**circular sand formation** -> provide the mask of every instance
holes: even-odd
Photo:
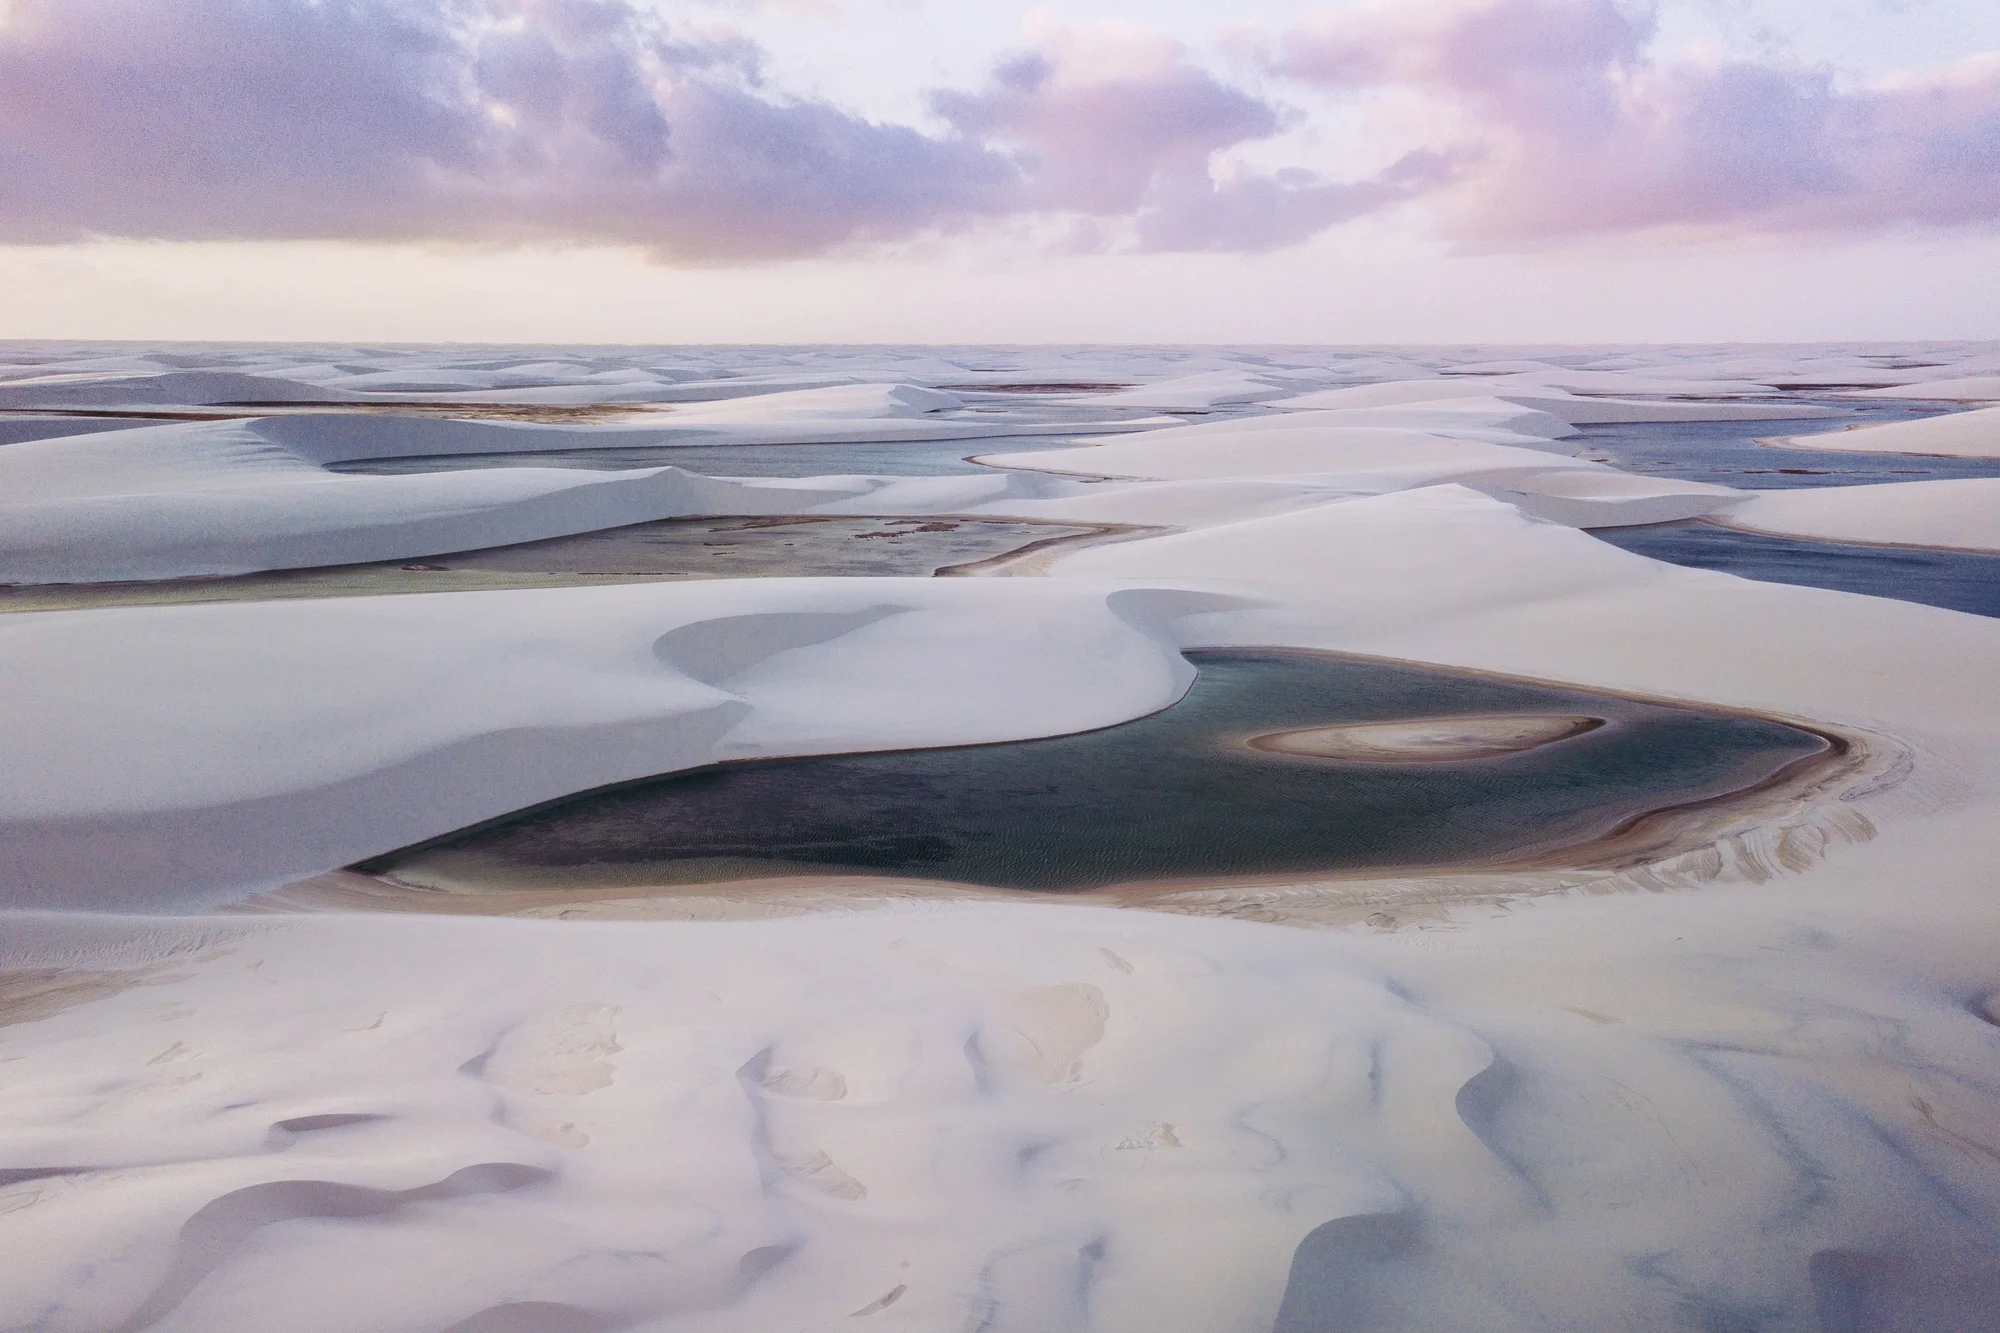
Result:
[[[1460,716],[1301,728],[1252,736],[1247,743],[1253,748],[1269,752],[1374,763],[1416,763],[1476,760],[1521,752],[1579,735],[1605,725],[1604,718],[1581,715],[1524,714]]]

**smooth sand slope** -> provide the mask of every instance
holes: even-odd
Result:
[[[218,575],[386,560],[496,546],[676,516],[802,513],[831,504],[833,512],[900,513],[964,507],[1011,496],[1036,499],[1075,488],[997,473],[982,477],[729,480],[663,467],[610,471],[564,468],[493,467],[406,475],[367,475],[328,471],[327,463],[397,454],[518,452],[591,446],[595,442],[658,444],[648,433],[432,420],[308,416],[178,424],[18,443],[0,450],[0,582],[61,583]],[[865,436],[874,419],[849,419],[837,429]],[[745,442],[767,443],[771,431],[758,427]],[[805,434],[836,431],[823,420]]]
[[[1909,545],[1977,551],[2000,551],[2000,478],[1974,478],[1765,492],[1719,516],[1718,522],[1748,530],[1834,541]]]
[[[1053,509],[1169,524],[973,580],[766,580],[29,614],[0,618],[0,805],[9,902],[76,909],[0,917],[0,1326],[58,1333],[729,1333],[768,1329],[1140,1333],[1432,1330],[2000,1330],[2000,620],[1667,566],[1610,547],[1570,524],[1644,502],[1765,504],[1580,463],[1519,404],[1482,404],[1381,421],[1217,402],[1222,420],[1063,454],[1070,475],[861,479],[819,503]],[[1780,715],[1851,739],[1855,765],[1779,807],[1720,810],[1705,842],[1615,876],[1469,871],[1414,883],[1213,885],[1143,912],[1055,901],[866,898],[813,916],[735,922],[530,920],[396,913],[142,915],[235,902],[264,884],[566,790],[726,757],[1000,740],[1110,724],[1172,703],[1190,679],[1181,647],[1282,645],[1406,659]],[[1535,374],[1573,394],[1778,398],[1785,377],[1941,376],[1995,349],[1935,343],[1901,348],[472,350],[238,349],[175,365],[157,348],[18,349],[19,377],[223,370],[338,386],[359,376],[554,380],[554,385],[432,391],[597,394],[627,370],[665,388],[756,376],[766,392],[845,382],[1155,384],[1218,373],[1318,383]],[[37,505],[107,498],[106,472],[48,464]],[[1912,485],[1882,488],[1870,514],[1943,512]],[[127,550],[186,542],[158,508]],[[1563,522],[1537,506],[1597,486]],[[1236,395],[1219,376],[1171,394]]]
[[[1991,373],[1925,381],[1863,391],[1854,396],[1972,403],[2000,401],[2000,376]]]
[[[1771,1326],[1802,1328],[1842,1292],[1976,1329],[1988,1300],[1999,1180],[1972,1146],[1994,1141],[1992,1029],[1974,1010],[1990,988],[1997,747],[1988,676],[2000,628],[1970,616],[1659,568],[1470,492],[1431,488],[1069,557],[1158,577],[1192,558],[1269,605],[1207,610],[1176,633],[1384,652],[1839,719],[1907,746],[1911,771],[1846,805],[1880,831],[1863,846],[1798,845],[1740,857],[1696,894],[1556,902],[1435,935],[1327,936],[1233,923],[1009,904],[726,926],[333,918],[118,926],[19,930],[16,962],[71,965],[70,986],[136,985],[30,1026],[10,1135],[17,1182],[11,1311],[59,1311],[54,1327],[251,1328],[283,1298],[295,1328],[443,1328],[518,1301],[558,1328],[618,1319],[674,1330],[761,1327],[874,1309],[892,1327],[1269,1329],[1282,1313],[1292,1252],[1314,1236],[1288,1308],[1341,1290],[1394,1327],[1589,1328],[1665,1325],[1688,1307],[1794,1311]],[[1131,707],[1137,693],[1057,650],[996,662],[992,604],[960,623],[798,666],[820,717],[830,682],[854,681],[865,697],[959,702],[964,683],[936,676],[945,642],[1043,707],[1093,681]],[[1059,577],[994,583],[1021,601],[1102,593]],[[1391,1246],[1317,1230],[1336,1217],[1403,1238]],[[858,676],[900,660],[923,667],[891,691]],[[742,661],[727,638],[705,652],[715,672]],[[1236,908],[1283,909],[1276,889]]]
[[[0,702],[15,761],[0,780],[0,872],[19,900],[55,906],[185,906],[340,865],[577,790],[731,758],[986,742],[1104,727],[1172,703],[1193,677],[1167,630],[1178,617],[1235,603],[1226,594],[989,579],[772,579],[25,614],[0,620],[0,657],[14,686]]]
[[[1984,458],[2000,458],[2000,407],[1990,407],[1907,421],[1868,426],[1801,437],[1776,437],[1769,442],[1776,445],[1840,451]]]
[[[1783,420],[1837,416],[1839,409],[1789,402],[1645,401],[1572,393],[1552,383],[1561,373],[1549,370],[1440,380],[1390,381],[1332,389],[1267,401],[1266,406],[1299,410],[1347,410],[1443,403],[1460,399],[1497,399],[1523,408],[1552,415],[1573,426],[1620,423]]]
[[[1740,501],[1746,493],[1727,487],[1631,474],[1552,451],[1545,436],[1521,433],[1550,423],[1552,436],[1570,433],[1567,425],[1550,416],[1468,399],[1448,414],[1423,403],[1412,407],[1322,411],[1142,432],[1102,445],[1024,454],[982,454],[990,464],[1054,472],[1186,482],[1280,478],[1347,495],[1369,495],[1449,481],[1508,501],[1535,517],[1576,527],[1662,522],[1714,513]]]

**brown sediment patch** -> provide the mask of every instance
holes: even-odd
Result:
[[[617,584],[794,575],[887,576],[953,576],[1025,572],[1077,545],[1146,534],[1154,529],[977,515],[905,516],[770,515],[743,517],[675,518],[476,550],[366,563],[226,575],[89,583],[0,585],[0,614],[109,607],[599,586]],[[740,551],[736,535],[776,529],[825,533],[814,560],[810,552],[793,560],[779,551]],[[930,551],[885,551],[858,558],[837,551],[838,537],[879,540],[894,549],[899,538],[956,534],[965,540]],[[938,564],[1009,541],[1019,544],[970,561]],[[682,533],[677,546],[656,538],[669,530]],[[856,549],[868,550],[875,544],[864,539]]]
[[[1039,395],[1089,394],[1119,391],[1135,387],[1131,384],[1100,382],[1026,382],[940,385],[939,389],[946,392]]]
[[[939,568],[934,572],[936,577],[964,577],[998,575],[1030,575],[1043,573],[1052,561],[1079,548],[1139,539],[1171,532],[1171,528],[1126,524],[1095,524],[1086,532],[1063,534],[1034,541],[1015,550],[979,560]]]
[[[1910,760],[1901,746],[1885,738],[1830,731],[1795,719],[1773,719],[1821,736],[1826,748],[1794,761],[1757,783],[1728,793],[1637,814],[1599,837],[1490,864],[1401,868],[1389,874],[1365,872],[1322,877],[1276,876],[1129,883],[1099,892],[1123,906],[1299,925],[1367,925],[1377,929],[1445,925],[1456,908],[1505,906],[1510,901],[1556,893],[1662,892],[1719,883],[1762,883],[1806,869],[1839,847],[1869,841],[1877,830],[1858,803],[1907,777]]]
[[[253,414],[209,408],[177,408],[170,405],[148,408],[116,409],[44,408],[0,408],[0,420],[15,417],[99,420],[126,420],[167,424],[192,420],[231,420],[242,419]]]
[[[1153,478],[1078,469],[1062,469],[1046,466],[1037,467],[1022,463],[999,464],[990,460],[1001,455],[1002,451],[996,450],[987,453],[971,455],[965,460],[979,465],[1021,472],[1030,472],[1072,480],[1138,482],[1159,480]]]
[[[1474,760],[1519,753],[1580,735],[1606,724],[1606,719],[1584,715],[1521,714],[1517,715],[1478,715],[1300,728],[1249,736],[1243,743],[1262,752],[1369,763],[1423,763]]]
[[[334,870],[261,893],[228,910],[234,912],[391,911],[572,920],[752,920],[830,911],[857,911],[911,902],[947,900],[1019,901],[1021,891],[887,876],[777,876],[685,884],[621,884],[581,889],[464,891],[422,888],[349,870]]]
[[[165,963],[130,968],[102,970],[78,968],[24,968],[0,969],[0,1026],[31,1022],[46,1018],[69,1008],[99,1000],[134,986],[164,984],[188,978],[190,972],[170,970]]]
[[[305,412],[314,414],[329,413],[417,415],[474,420],[491,420],[547,424],[595,424],[622,418],[672,411],[672,405],[649,403],[609,403],[570,405],[547,404],[404,401],[375,402],[295,402],[230,404],[225,406],[251,408],[263,416]]]

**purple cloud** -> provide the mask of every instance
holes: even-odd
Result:
[[[763,88],[753,48],[726,41],[689,41],[619,0],[176,0],[171,5],[105,0],[26,0],[0,35],[0,238],[53,242],[98,234],[160,238],[569,239],[641,243],[673,256],[723,260],[804,254],[859,240],[890,238],[1008,209],[1018,189],[1018,170],[1006,157],[974,142],[871,123],[822,102],[787,100]]]
[[[1238,145],[1270,137],[1286,125],[1280,108],[1220,81],[1191,62],[1176,44],[1151,35],[1114,31],[1089,34],[1057,33],[1052,48],[1001,64],[984,90],[934,92],[932,108],[965,137],[1007,146],[1023,166],[1027,196],[1033,208],[1130,219],[1138,248],[1153,250],[1263,250],[1295,243],[1328,227],[1429,188],[1449,172],[1443,156],[1417,152],[1370,181],[1336,183],[1304,169],[1227,172],[1219,180],[1212,166],[1217,155]]]
[[[1129,28],[1051,29],[1035,50],[1001,63],[981,87],[932,93],[939,131],[870,121],[823,100],[785,96],[765,79],[759,50],[742,39],[683,30],[626,0],[15,0],[0,33],[0,242],[59,242],[92,237],[630,243],[682,262],[737,262],[811,255],[1020,218],[1069,219],[1068,236],[1097,248],[1254,251],[1279,247],[1412,198],[1434,197],[1459,234],[1496,246],[1669,224],[1774,229],[1961,222],[1991,216],[2000,164],[2000,55],[1892,85],[1844,91],[1823,73],[1742,63],[1704,66],[1651,58],[1651,19],[1610,0],[1515,0],[1340,14],[1285,34],[1270,61],[1273,72],[1337,93],[1399,85],[1453,109],[1454,133],[1411,132],[1395,165],[1363,180],[1335,180],[1305,168],[1251,169],[1234,150],[1285,131],[1293,113],[1208,72],[1167,39]]]
[[[1282,244],[1330,224],[1369,198],[1297,173],[1209,182],[1214,154],[1279,128],[1276,109],[1190,65],[1175,49],[1140,72],[1094,74],[1076,58],[1033,54],[1002,65],[986,90],[936,96],[948,133],[870,122],[823,101],[787,98],[765,85],[756,49],[739,40],[688,36],[622,0],[19,0],[0,34],[0,240],[50,242],[100,235],[202,240],[281,238],[568,240],[642,244],[667,257],[714,262],[802,255],[1047,211],[1129,220],[1145,245],[1191,248]]]
[[[1651,12],[1606,0],[1498,0],[1467,8],[1351,14],[1294,29],[1279,46],[1274,69],[1323,88],[1346,90],[1392,85],[1417,89],[1455,107],[1465,128],[1447,146],[1469,165],[1450,198],[1452,224],[1469,239],[1500,245],[1665,226],[1782,232],[1992,220],[2000,177],[2000,56],[1989,55],[1889,85],[1842,90],[1826,71],[1739,62],[1707,64],[1656,59],[1647,52],[1654,33]]]

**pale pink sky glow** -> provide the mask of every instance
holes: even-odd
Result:
[[[1991,221],[2000,202],[2000,59],[1989,54],[1880,87],[1838,90],[1826,71],[1743,61],[1660,61],[1649,56],[1652,17],[1603,0],[1499,0],[1451,11],[1405,7],[1320,21],[1285,34],[1278,69],[1323,87],[1359,89],[1391,83],[1416,87],[1464,108],[1470,131],[1456,151],[1469,168],[1453,193],[1452,225],[1487,245],[1530,243],[1565,234],[1688,224],[1783,232],[1907,223],[1951,225]]]
[[[1498,299],[1485,255],[1553,256],[1633,275],[1648,264],[1719,276],[1731,250],[1766,239],[1835,257],[1923,246],[1992,257],[2000,169],[2000,37],[1973,26],[1958,59],[1866,72],[1777,47],[1670,44],[1683,10],[1606,0],[1515,0],[1213,7],[1178,4],[1116,18],[1020,13],[1008,40],[913,69],[882,54],[877,75],[906,85],[918,110],[898,120],[797,72],[814,34],[896,19],[878,0],[790,8],[593,0],[13,0],[0,19],[0,278],[27,296],[0,319],[0,335],[133,335],[92,253],[144,271],[189,246],[210,258],[173,261],[177,272],[220,271],[247,245],[337,244],[345,268],[498,265],[511,249],[602,251],[616,261],[571,264],[575,275],[660,268],[663,292],[700,270],[704,289],[772,303],[774,263],[806,291],[873,269],[884,284],[931,272],[939,291],[1026,266],[1098,264],[1090,287],[1114,293],[1144,254],[1265,255],[1344,291],[1416,264],[1483,277],[1456,302],[1466,312]],[[1934,311],[1938,334],[1991,334],[1947,291]],[[1042,308],[1054,341],[1091,322],[1051,294]],[[297,304],[297,336],[326,328],[324,299]],[[1964,23],[1952,6],[1914,4],[1910,22]],[[1327,318],[1324,337],[1367,341],[1369,331]],[[907,28],[949,21],[906,0]],[[391,299],[380,337],[411,325]],[[1273,337],[1298,337],[1297,319],[1274,312]],[[711,310],[678,327],[721,329]],[[912,306],[911,330],[940,322]]]

